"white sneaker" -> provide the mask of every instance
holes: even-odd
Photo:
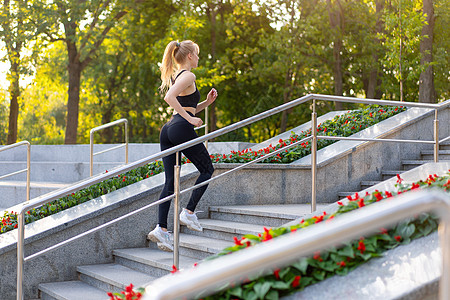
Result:
[[[188,213],[186,209],[184,207],[183,210],[180,214],[180,222],[181,224],[186,226],[190,229],[196,231],[202,232],[204,230],[203,229],[199,222],[195,212],[192,214]]]
[[[157,243],[158,248],[164,251],[172,252],[173,250],[173,244],[171,234],[168,232],[163,231],[159,225],[159,223],[155,228],[155,229],[150,232],[147,236],[147,239],[153,242]]]

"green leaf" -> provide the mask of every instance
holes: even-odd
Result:
[[[271,289],[267,295],[266,295],[265,299],[270,300],[277,300],[279,299],[279,295],[278,291],[272,290]]]
[[[350,257],[354,257],[354,251],[352,245],[348,245],[338,250],[338,254],[343,256]]]
[[[308,265],[308,260],[304,258],[298,262],[294,263],[292,266],[298,270],[303,274],[306,274],[306,270],[307,270],[309,263]]]
[[[282,281],[275,281],[271,282],[271,284],[272,288],[276,289],[281,290],[289,289],[290,288],[290,284],[288,282]]]
[[[259,299],[264,299],[265,296],[270,289],[271,285],[269,282],[266,282],[262,283],[260,282],[256,284],[255,285],[253,288],[256,294]]]

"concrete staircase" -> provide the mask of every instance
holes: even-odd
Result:
[[[113,251],[114,262],[106,264],[90,265],[77,267],[78,281],[43,283],[39,285],[40,299],[74,299],[94,300],[107,298],[106,292],[120,292],[132,282],[135,287],[143,286],[159,277],[169,274],[172,269],[173,261],[173,254],[159,250],[154,243],[149,243],[149,248],[118,249]],[[209,209],[209,218],[199,220],[205,230],[201,232],[192,231],[183,226],[181,227],[180,242],[180,268],[189,268],[209,256],[216,254],[226,247],[233,245],[233,236],[240,238],[246,234],[257,234],[263,232],[264,226],[269,227],[280,226],[310,213],[310,206],[302,204],[290,205],[238,206],[214,206]],[[318,213],[323,213],[319,210],[327,205],[322,203],[319,207]]]
[[[406,171],[413,169],[419,166],[430,162],[434,162],[434,150],[422,150],[420,153],[420,159],[416,160],[402,160],[402,168],[399,170],[382,170],[380,180],[362,181],[360,183],[360,187],[359,191],[375,185],[383,181],[396,176],[397,174],[401,174]],[[450,161],[450,141],[440,145],[439,156],[439,161]],[[338,193],[339,198],[341,198],[353,195],[356,191],[344,191]]]

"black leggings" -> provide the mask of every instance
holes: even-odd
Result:
[[[198,137],[194,129],[194,126],[177,113],[161,128],[160,139],[160,147],[162,151],[196,138]],[[211,178],[214,171],[211,159],[208,152],[203,143],[200,143],[182,151],[182,152],[196,167],[201,174],[196,181],[196,184],[203,182]],[[164,198],[174,193],[174,167],[176,163],[176,153],[163,158],[165,174],[165,184],[159,199]],[[194,211],[199,201],[208,186],[206,185],[194,190],[191,195],[189,202],[186,208],[191,211]],[[159,220],[158,224],[163,228],[167,228],[167,220],[171,202],[170,200],[159,205]],[[192,117],[192,114],[188,112]]]

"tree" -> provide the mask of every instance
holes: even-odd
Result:
[[[422,39],[420,43],[421,61],[421,65],[426,69],[421,72],[419,82],[419,102],[434,103],[436,102],[436,94],[434,84],[433,63],[433,44],[434,30],[435,18],[433,4],[433,0],[423,0],[423,12],[426,17],[426,20],[423,25],[422,30]]]
[[[0,12],[0,24],[2,31],[0,34],[0,38],[4,41],[7,52],[7,59],[10,64],[10,68],[8,73],[10,101],[9,114],[9,122],[7,140],[7,144],[12,144],[16,142],[18,129],[19,101],[21,92],[19,83],[21,76],[28,73],[27,66],[27,57],[21,57],[24,46],[31,40],[33,35],[29,27],[27,9],[27,1],[23,0],[14,1],[4,0]]]
[[[340,0],[335,1],[334,6],[331,0],[327,0],[327,6],[331,30],[333,34],[334,38],[333,43],[333,66],[334,88],[334,94],[338,96],[343,96],[343,80],[342,59],[341,54],[343,47],[344,15],[344,11],[342,6]],[[341,102],[335,102],[335,110],[342,110],[343,106]]]
[[[76,144],[77,139],[80,93],[80,86],[82,71],[94,60],[94,55],[98,50],[107,36],[109,32],[128,12],[128,10],[133,8],[134,2],[115,0],[100,0],[86,1],[58,0],[51,3],[44,2],[36,3],[35,9],[36,14],[42,18],[35,18],[43,23],[35,23],[48,42],[52,43],[58,41],[63,41],[66,46],[68,61],[67,69],[68,71],[68,95],[66,125],[65,144]],[[59,30],[63,27],[63,31]]]

